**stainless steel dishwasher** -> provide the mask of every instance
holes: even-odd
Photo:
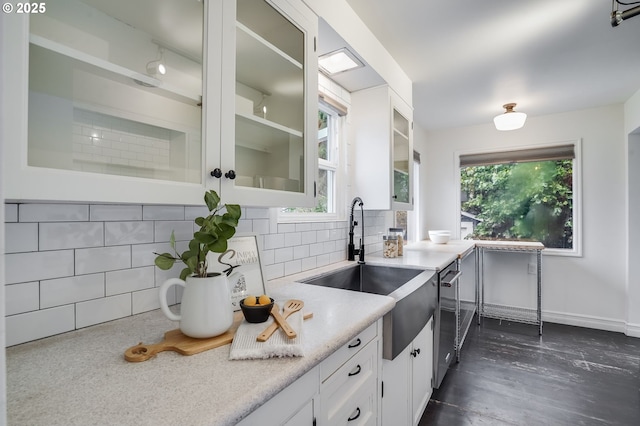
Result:
[[[458,324],[458,318],[459,288],[458,283],[461,273],[457,268],[458,262],[454,261],[445,268],[438,272],[438,307],[436,310],[434,341],[434,388],[439,388],[446,373],[450,365],[456,358],[456,350],[457,346],[459,329]]]

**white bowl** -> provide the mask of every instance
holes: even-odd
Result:
[[[431,241],[436,244],[445,244],[449,241],[451,234],[451,232],[447,230],[430,230],[428,233]]]

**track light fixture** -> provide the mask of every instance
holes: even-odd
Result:
[[[625,20],[627,20],[635,16],[640,15],[640,5],[631,8],[621,12],[617,9],[618,5],[623,5],[628,6],[636,4],[640,4],[640,1],[627,2],[623,2],[618,0],[612,0],[612,11],[610,16],[611,20],[612,27],[616,27]]]
[[[158,49],[158,54],[159,58],[155,60],[148,62],[146,68],[148,75],[153,76],[157,76],[158,74],[162,75],[166,75],[166,67],[164,63],[164,50],[161,46]]]

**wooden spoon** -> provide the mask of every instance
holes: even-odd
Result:
[[[284,306],[284,310],[282,316],[279,315],[279,311],[275,303],[271,313],[273,314],[274,309],[282,319],[283,322],[291,329],[286,320],[290,315],[302,309],[304,305],[304,301],[292,299],[287,301]],[[277,330],[278,326],[282,327],[285,332],[289,338],[296,338],[295,330],[293,333],[293,337],[288,333],[286,329],[282,326],[278,320],[278,319],[274,314],[274,318],[276,321],[269,326],[257,337],[257,341],[265,342],[270,338],[273,333]]]

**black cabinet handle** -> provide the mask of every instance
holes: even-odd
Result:
[[[360,415],[361,413],[359,407],[356,408],[356,414],[352,417],[350,417],[346,420],[351,421],[356,420]]]
[[[228,170],[230,171],[226,172],[224,176],[227,178],[232,180],[236,178],[236,174],[234,170]]]
[[[219,178],[222,176],[222,172],[220,168],[215,168],[214,170],[210,172],[210,174],[212,177]]]
[[[356,371],[353,372],[349,372],[348,375],[349,377],[354,376],[360,373],[361,371],[361,366],[358,364],[356,368]]]
[[[414,350],[411,353],[411,354],[414,358],[417,357],[418,354],[420,354],[420,350],[419,348]]]
[[[360,346],[361,342],[362,343],[360,339],[358,338],[357,337],[356,343],[352,344],[349,344],[348,346],[349,350],[350,348],[354,348]]]

